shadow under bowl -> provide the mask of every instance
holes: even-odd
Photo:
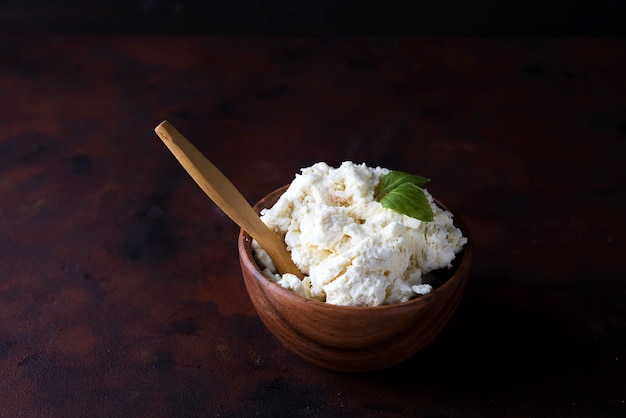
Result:
[[[240,230],[238,241],[240,264],[246,288],[254,308],[267,329],[288,349],[310,363],[326,369],[345,372],[365,372],[389,368],[402,362],[415,354],[436,338],[451,318],[465,290],[473,259],[472,243],[466,224],[455,214],[455,224],[469,240],[455,259],[452,269],[442,269],[432,273],[431,278],[435,281],[432,292],[403,303],[371,307],[339,306],[305,298],[283,288],[266,277],[255,261],[251,247],[251,238],[245,231]],[[261,209],[271,207],[287,188],[288,184],[272,192],[259,201],[253,208],[259,213]],[[442,205],[435,201],[441,208],[448,210]]]

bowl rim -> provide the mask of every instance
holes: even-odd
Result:
[[[455,271],[445,282],[427,294],[414,297],[407,301],[398,303],[373,306],[362,306],[338,305],[307,298],[284,288],[267,277],[256,262],[251,248],[252,238],[247,232],[240,228],[238,243],[239,257],[241,258],[244,253],[246,257],[242,262],[253,267],[253,272],[256,280],[264,279],[264,283],[271,285],[273,291],[277,291],[292,301],[300,303],[302,302],[322,306],[326,309],[332,309],[356,312],[377,310],[382,311],[398,309],[405,309],[413,305],[427,303],[428,299],[435,298],[460,281],[465,282],[473,263],[474,254],[472,237],[465,221],[448,207],[433,197],[433,201],[441,208],[451,213],[454,219],[454,225],[461,230],[467,241],[460,252],[455,255],[455,260],[460,257],[459,265],[454,266]],[[267,206],[261,204],[270,196],[275,194],[277,201],[290,185],[288,184],[276,189],[262,197],[253,207],[257,214]],[[461,274],[467,271],[467,275]]]

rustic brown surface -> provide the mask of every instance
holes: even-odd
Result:
[[[0,40],[0,416],[10,417],[129,416],[570,416],[621,416],[626,413],[626,287],[623,282],[626,132],[626,42],[608,39],[261,39],[178,36],[36,36],[4,34]],[[288,352],[263,328],[246,294],[237,259],[237,227],[208,200],[154,134],[153,128],[164,119],[170,120],[234,182],[251,202],[289,181],[300,168],[322,160],[334,165],[344,160],[363,161],[432,177],[429,191],[465,218],[474,237],[476,260],[465,296],[447,328],[429,347],[394,370],[362,375],[346,375],[317,369]]]

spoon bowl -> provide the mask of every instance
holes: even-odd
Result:
[[[468,229],[462,219],[455,215],[455,223],[468,238],[468,242],[457,256],[451,270],[444,269],[433,273],[441,283],[430,293],[403,303],[372,307],[339,306],[304,298],[278,285],[267,278],[255,260],[251,248],[252,237],[242,229],[239,234],[238,247],[242,273],[249,296],[260,318],[267,328],[285,347],[305,360],[322,368],[345,372],[363,372],[387,368],[398,364],[417,353],[438,335],[451,318],[464,292],[473,260],[473,251]],[[265,196],[252,208],[258,213],[261,209],[271,207],[289,186],[284,186]],[[445,209],[443,205],[436,201],[439,206]]]

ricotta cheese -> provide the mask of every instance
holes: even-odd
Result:
[[[371,306],[399,303],[432,291],[432,286],[421,282],[423,275],[440,268],[448,268],[468,240],[453,223],[453,215],[434,204],[429,192],[423,188],[433,210],[434,218],[433,222],[424,222],[383,207],[373,196],[380,177],[391,170],[347,161],[335,169],[322,161],[302,170],[272,208],[262,210],[260,216],[263,222],[282,236],[295,264],[306,277],[302,280],[291,274],[279,275],[269,256],[254,240],[251,244],[257,262],[272,281],[304,297],[338,305]]]

